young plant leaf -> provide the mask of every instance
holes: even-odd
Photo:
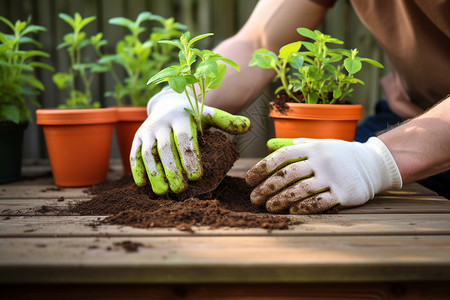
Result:
[[[169,79],[168,82],[170,86],[175,92],[180,93],[184,92],[184,91],[186,87],[187,83],[186,79],[182,76],[174,76]]]
[[[344,61],[344,65],[346,70],[348,71],[350,75],[354,74],[360,71],[362,67],[362,66],[361,62],[357,59],[346,58]]]
[[[290,55],[294,54],[294,53],[298,52],[301,47],[301,42],[294,42],[289,44],[288,44],[281,47],[279,53],[278,57],[282,59],[288,59]]]

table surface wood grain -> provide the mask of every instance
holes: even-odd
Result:
[[[0,284],[63,283],[77,284],[144,283],[166,284],[183,283],[228,283],[270,283],[363,282],[426,282],[450,280],[450,201],[416,183],[405,185],[402,190],[383,192],[363,206],[330,215],[288,216],[302,222],[285,230],[276,230],[229,228],[210,229],[206,227],[196,227],[194,233],[184,232],[173,228],[165,229],[159,228],[141,229],[124,226],[101,225],[93,227],[88,225],[106,216],[86,216],[58,215],[52,211],[36,214],[36,210],[44,205],[64,207],[81,201],[88,201],[91,197],[84,188],[57,188],[53,183],[49,166],[45,164],[25,167],[23,172],[24,180],[0,186]],[[228,175],[241,176],[255,163],[256,159],[240,159]],[[111,164],[108,178],[112,180],[122,177],[120,164]],[[127,252],[120,244],[129,241],[142,244],[135,252]],[[65,201],[57,201],[62,196]]]

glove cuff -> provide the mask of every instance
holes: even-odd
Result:
[[[378,167],[384,168],[385,172],[388,176],[381,176],[380,188],[379,192],[391,188],[396,189],[400,189],[402,186],[402,180],[400,172],[394,159],[388,148],[386,146],[381,140],[376,137],[371,137],[366,143],[369,147],[375,151],[381,159],[380,162],[383,165]]]
[[[161,91],[156,94],[151,98],[150,99],[147,104],[147,116],[149,116],[152,109],[152,106],[157,102],[163,98],[166,98],[169,94],[171,98],[172,97],[180,97],[180,95],[185,95],[185,93],[178,93],[173,90],[167,85]],[[188,87],[188,90],[189,96],[193,98],[194,96],[193,92]],[[188,101],[187,98],[186,101]]]

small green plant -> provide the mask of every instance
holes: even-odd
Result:
[[[0,32],[0,122],[9,121],[16,123],[26,122],[31,120],[31,115],[26,103],[30,102],[39,108],[39,104],[34,97],[43,91],[44,87],[40,80],[33,75],[34,68],[44,68],[53,71],[52,67],[42,62],[36,61],[36,57],[49,57],[48,53],[38,50],[24,50],[20,47],[31,43],[38,48],[42,47],[41,43],[27,35],[47,30],[44,27],[30,24],[30,18],[26,21],[17,20],[14,24],[6,18],[0,16],[0,20],[12,30],[12,34]]]
[[[253,54],[253,58],[249,64],[251,66],[257,66],[268,69],[274,69],[276,72],[276,79],[280,79],[282,85],[276,90],[276,94],[283,91],[287,94],[289,98],[298,102],[303,102],[294,93],[300,91],[306,103],[316,103],[333,104],[341,102],[347,97],[351,96],[353,91],[352,84],[364,84],[364,82],[354,76],[358,72],[362,69],[362,62],[366,62],[382,69],[383,65],[376,61],[368,58],[362,58],[357,56],[359,50],[355,49],[351,50],[339,48],[329,48],[326,43],[335,44],[343,44],[343,41],[324,34],[318,30],[313,31],[306,28],[297,28],[298,33],[314,41],[312,42],[296,42],[288,44],[282,47],[277,55],[273,52],[263,48],[256,50]],[[298,52],[303,44],[307,51]],[[290,67],[297,71],[290,74]]]
[[[63,13],[59,13],[59,17],[68,24],[69,24],[73,31],[64,35],[64,41],[58,45],[58,49],[66,48],[69,55],[70,63],[68,73],[59,72],[53,76],[53,80],[59,89],[69,89],[69,97],[66,101],[66,103],[59,106],[61,108],[96,108],[100,107],[99,101],[93,102],[90,87],[96,73],[105,72],[108,70],[108,66],[101,64],[97,61],[89,62],[84,62],[82,58],[88,56],[83,53],[88,45],[92,46],[94,51],[98,58],[103,56],[100,48],[107,43],[103,38],[103,34],[99,33],[88,38],[85,31],[83,31],[84,27],[97,19],[95,16],[84,18],[77,12],[73,17]],[[78,88],[78,85],[82,85],[83,89]]]
[[[164,82],[168,82],[169,86],[177,93],[185,93],[189,101],[191,109],[185,110],[192,115],[197,125],[198,129],[202,132],[202,123],[201,123],[205,97],[208,91],[219,87],[226,72],[227,66],[224,64],[217,64],[221,61],[240,71],[239,66],[231,60],[209,50],[200,50],[192,47],[194,43],[213,34],[209,33],[190,38],[190,32],[183,33],[179,40],[164,40],[159,42],[180,48],[179,57],[179,64],[168,67],[162,70],[148,80],[148,84],[158,84]],[[193,66],[197,59],[200,59],[195,67]]]
[[[110,18],[109,24],[125,27],[129,30],[130,34],[125,35],[117,44],[115,48],[116,53],[113,55],[106,55],[99,60],[100,64],[105,64],[110,67],[110,71],[115,82],[115,90],[106,93],[106,96],[113,96],[116,100],[118,106],[124,106],[124,97],[127,97],[132,106],[145,106],[148,100],[161,89],[158,85],[154,85],[148,88],[147,83],[148,76],[152,76],[158,72],[169,63],[175,61],[176,57],[176,53],[172,45],[157,43],[161,40],[179,38],[181,34],[181,30],[185,30],[187,26],[174,22],[174,18],[166,18],[147,12],[143,12],[138,15],[135,21],[122,17]],[[141,25],[145,21],[156,21],[163,27],[153,27],[150,33],[146,33],[147,28]],[[111,63],[119,65],[123,67],[126,73],[125,79],[121,80],[115,71]],[[146,34],[146,38],[142,39],[140,37]]]

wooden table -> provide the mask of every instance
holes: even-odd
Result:
[[[311,299],[347,299],[351,296],[357,299],[426,299],[431,296],[450,297],[450,201],[417,184],[409,184],[399,191],[390,191],[380,194],[364,206],[331,215],[289,216],[303,222],[287,230],[241,229],[222,228],[213,230],[207,228],[196,228],[194,234],[173,229],[138,229],[129,227],[105,225],[94,227],[88,225],[102,216],[63,216],[42,210],[42,215],[36,215],[36,209],[44,206],[66,206],[80,200],[90,200],[84,188],[64,188],[59,191],[53,183],[48,165],[24,168],[25,180],[0,186],[0,298],[82,299],[88,296],[116,299],[142,298],[149,299]],[[248,168],[256,162],[251,159],[243,159],[237,162],[230,175],[243,176]],[[127,252],[120,244],[127,241],[143,244],[134,252]],[[119,164],[112,164],[109,178],[114,179],[122,176]],[[61,195],[65,201],[57,201]]]

